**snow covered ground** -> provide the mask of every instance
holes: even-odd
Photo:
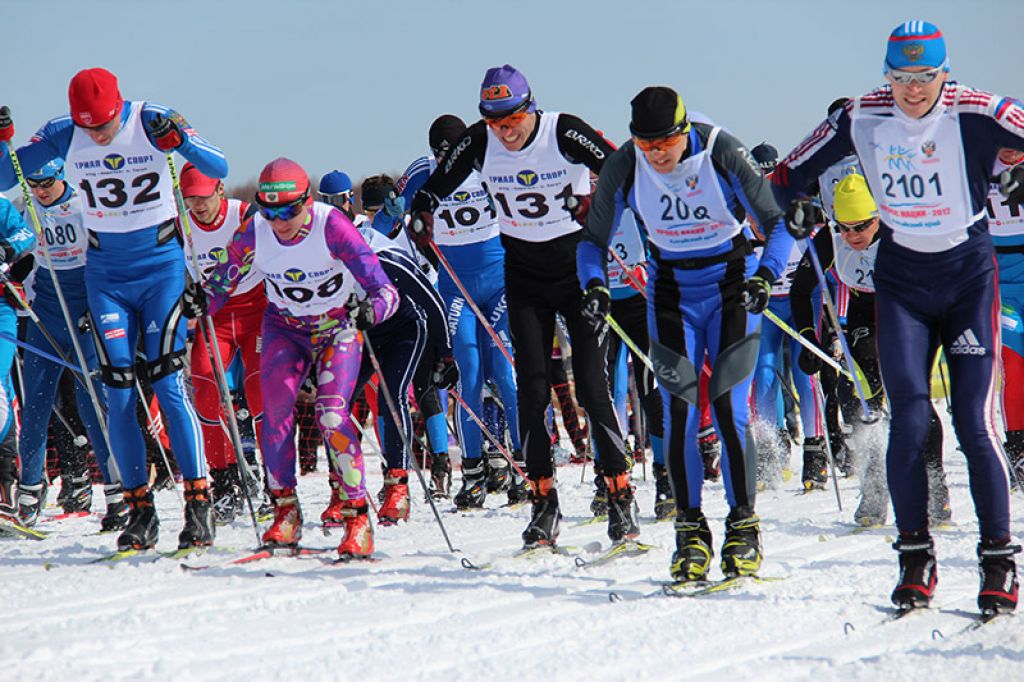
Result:
[[[502,499],[490,498],[485,512],[442,514],[459,554],[450,555],[417,486],[411,522],[376,532],[380,562],[331,567],[315,557],[272,559],[243,566],[185,573],[174,560],[134,559],[112,566],[86,564],[113,547],[114,537],[97,535],[99,517],[71,519],[39,525],[54,534],[44,542],[0,539],[0,590],[5,618],[0,623],[0,655],[7,680],[238,679],[443,680],[540,679],[580,680],[669,679],[1017,679],[1024,667],[1024,631],[1018,618],[1001,619],[975,631],[964,631],[976,609],[976,530],[962,455],[954,449],[947,423],[946,460],[956,526],[936,533],[941,579],[932,610],[884,624],[897,571],[892,527],[851,534],[858,485],[855,479],[841,481],[845,511],[838,514],[832,491],[798,495],[796,479],[759,497],[766,559],[762,574],[787,579],[696,598],[673,599],[660,595],[674,541],[671,523],[653,523],[653,479],[637,481],[643,519],[641,539],[660,548],[645,555],[591,568],[577,568],[572,557],[513,558],[529,509],[500,509]],[[583,548],[609,544],[603,524],[579,525],[589,517],[590,484],[580,485],[580,467],[568,466],[559,470],[564,517],[561,544]],[[324,537],[314,523],[329,497],[324,473],[301,478],[300,494],[307,516],[304,545],[334,547],[338,536]],[[181,521],[174,493],[160,492],[157,501],[163,524],[160,549],[173,550]],[[218,544],[241,550],[255,543],[251,525],[241,521],[219,530]],[[719,546],[725,506],[720,482],[706,488],[706,510]],[[1014,524],[1019,536],[1024,521],[1019,493],[1014,493]],[[210,553],[192,563],[222,562],[224,554]],[[374,489],[380,486],[375,460],[368,457]],[[459,564],[464,557],[487,569],[473,572]]]

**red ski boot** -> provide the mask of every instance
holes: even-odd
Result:
[[[378,512],[378,522],[383,526],[395,525],[400,521],[408,520],[409,513],[408,472],[404,469],[387,469],[384,474],[384,500]]]
[[[302,515],[295,489],[291,488],[277,490],[271,490],[270,494],[274,508],[274,519],[272,524],[263,534],[263,542],[266,547],[297,547],[302,534]]]
[[[342,501],[339,494],[338,484],[331,480],[331,494],[328,506],[322,513],[320,518],[322,523],[325,527],[336,527],[344,525],[344,517],[342,511]]]
[[[339,560],[344,561],[355,559],[368,559],[372,554],[374,549],[373,532],[369,519],[367,502],[364,498],[357,500],[346,500],[341,503],[345,529],[345,535],[338,547]]]

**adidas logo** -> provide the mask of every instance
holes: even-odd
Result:
[[[979,342],[972,329],[969,328],[958,337],[949,350],[950,355],[986,355],[986,350]]]
[[[146,330],[147,334],[159,333],[159,329],[155,322],[156,321],[151,321]]]

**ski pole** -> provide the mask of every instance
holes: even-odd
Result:
[[[231,442],[236,454],[239,471],[244,473],[246,479],[241,486],[250,512],[251,522],[257,538],[257,546],[262,546],[263,542],[253,502],[249,490],[249,481],[256,482],[246,460],[233,404],[227,384],[225,371],[213,322],[212,316],[208,313],[198,322],[207,345],[207,350],[213,360],[213,369],[223,412],[227,418]],[[166,156],[186,242],[189,248],[189,258],[197,279],[201,277],[191,231],[191,223],[188,210],[181,191],[180,182],[172,155],[169,152]]]
[[[478,319],[485,330],[514,369],[515,362],[510,352],[493,327],[480,310],[456,274],[454,270],[435,242],[431,240],[429,245],[465,299],[467,304]]]
[[[609,246],[608,251],[622,270],[625,275],[633,284],[633,285],[644,298],[646,301],[647,297],[646,290],[644,286],[632,271],[629,270],[627,265],[621,257]]]
[[[816,250],[811,243],[806,250],[813,265],[821,288],[822,297],[832,325],[837,335],[847,365],[851,373],[855,365],[839,320]],[[863,388],[855,377],[851,381],[855,389],[862,410],[861,419],[864,423],[872,423],[878,420],[878,415],[873,414],[868,405]]]
[[[485,436],[506,459],[519,475],[525,480],[527,479],[526,473],[515,461],[504,446],[489,430],[481,419],[469,406],[461,394],[456,389],[449,389],[449,392],[477,425]]]
[[[408,435],[402,425],[398,409],[393,400],[374,349],[368,335],[364,332],[362,336],[365,348],[374,370],[378,376],[379,386],[378,396],[383,397],[411,462],[449,550],[453,555],[457,551],[452,544],[446,529],[429,490],[420,465],[413,451]]]
[[[86,389],[94,408],[108,452],[113,453],[105,412],[98,398],[78,336],[78,331],[75,323],[72,319],[58,278],[54,269],[49,247],[42,227],[16,151],[7,142],[6,146],[22,192],[26,208],[29,214],[38,240],[41,244],[44,257],[65,322],[72,345],[81,369],[81,375],[86,378],[80,381]],[[64,356],[63,351],[48,332],[43,327],[37,315],[25,304],[32,320],[43,332],[49,342]],[[4,278],[9,289],[13,288],[5,271]]]
[[[827,428],[822,428],[824,442],[836,499],[839,513],[843,511],[841,496],[838,484],[838,480],[834,455],[831,446],[831,440],[827,432]],[[812,378],[813,391],[819,414],[823,415],[825,410],[825,404],[824,397],[821,391],[821,386],[820,381],[814,381]]]
[[[44,358],[71,371],[76,378],[81,378],[81,369],[78,367],[69,363],[62,359],[26,342],[20,340],[4,332],[0,332],[0,339],[7,341],[34,354]]]
[[[168,456],[159,437],[159,432],[164,429],[158,424],[152,414],[140,381],[136,375],[135,380],[135,385],[146,416],[150,434],[156,444],[168,474],[173,476],[172,470]],[[184,505],[181,491],[178,489],[175,481],[174,488],[177,494],[176,499],[179,505],[179,509],[184,513]]]
[[[837,372],[854,382],[856,381],[853,374],[837,362],[820,348],[803,337],[774,313],[768,307],[760,313],[771,321],[782,331],[791,337]]]

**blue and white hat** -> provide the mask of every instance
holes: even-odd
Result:
[[[338,170],[334,170],[321,178],[319,185],[319,194],[327,196],[340,194],[353,191],[353,184],[349,176],[343,172]]]
[[[944,37],[938,26],[924,21],[916,20],[906,22],[895,28],[890,35],[887,44],[885,70],[921,66],[949,70],[949,65]]]
[[[55,158],[36,171],[27,175],[26,178],[38,181],[53,178],[57,180],[64,180],[64,159],[60,158]]]

